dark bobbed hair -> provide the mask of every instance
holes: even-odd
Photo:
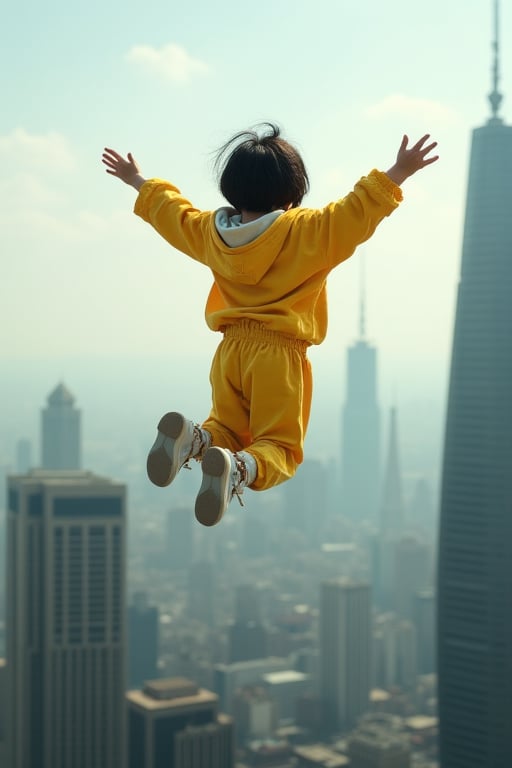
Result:
[[[309,178],[303,161],[298,151],[290,144],[280,137],[280,128],[272,123],[264,123],[255,129],[237,133],[216,152],[215,166],[220,190],[227,201],[238,211],[244,210],[252,212],[264,213],[291,205],[297,208],[309,189]]]

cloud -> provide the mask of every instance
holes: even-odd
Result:
[[[20,235],[27,236],[28,221],[32,226],[34,215],[38,212],[54,210],[63,212],[71,199],[70,192],[74,187],[75,172],[78,166],[78,159],[66,136],[53,132],[42,134],[32,133],[21,127],[7,134],[0,135],[0,162],[2,169],[2,175],[0,179],[0,197],[2,204],[0,215],[0,230],[3,244],[7,232],[20,229]]]
[[[420,119],[445,123],[454,123],[457,119],[457,113],[452,109],[439,102],[431,100],[418,98],[412,98],[399,93],[392,94],[380,101],[366,108],[365,113],[367,117],[375,119],[385,118],[391,116],[397,116]]]
[[[109,232],[120,226],[119,221],[112,222],[108,216],[90,209],[91,202],[76,180],[80,159],[65,136],[54,132],[43,134],[31,133],[22,127],[7,134],[0,134],[0,162],[2,169],[0,180],[0,252],[5,251],[9,242],[14,253],[18,242],[31,243],[35,251],[43,242],[72,243],[98,241]]]
[[[195,76],[204,74],[209,70],[205,62],[192,57],[184,48],[175,44],[169,44],[158,49],[150,46],[141,45],[132,47],[126,56],[128,60],[139,64],[149,72],[163,77],[175,83],[185,83]]]
[[[66,138],[60,134],[52,132],[45,134],[31,134],[22,128],[20,128],[7,135],[0,135],[0,157],[3,163],[7,161],[18,168],[50,168],[56,171],[70,171],[76,169],[76,160]]]

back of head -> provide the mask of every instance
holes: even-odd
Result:
[[[279,127],[271,123],[264,123],[260,128],[260,133],[256,130],[245,131],[237,134],[221,147],[217,154],[215,167],[219,175],[219,188],[226,200],[238,211],[243,210],[260,213],[265,213],[275,209],[298,206],[309,189],[309,179],[302,159],[296,148],[280,137]]]

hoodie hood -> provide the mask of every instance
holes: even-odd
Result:
[[[283,217],[284,211],[278,210],[267,213],[250,222],[242,223],[240,214],[231,208],[223,207],[216,211],[213,218],[214,238],[219,251],[208,259],[208,265],[215,272],[227,279],[246,284],[257,284],[272,265],[280,251],[282,243],[289,230],[288,217]],[[278,219],[282,219],[279,226],[273,226]]]
[[[215,225],[218,232],[226,244],[232,248],[247,244],[255,239],[267,229],[285,210],[280,209],[272,211],[246,223],[242,223],[242,215],[231,208],[224,207],[216,211],[215,218]]]

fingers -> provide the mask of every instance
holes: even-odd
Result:
[[[105,148],[102,157],[102,162],[111,169],[119,174],[122,173],[123,169],[127,169],[134,168],[138,170],[137,164],[131,153],[127,153],[127,159],[123,158],[118,152],[110,148]]]
[[[428,154],[437,147],[438,143],[434,141],[425,146],[425,142],[430,138],[430,134],[426,134],[420,138],[409,151],[411,158],[415,153],[421,160],[421,168],[432,163],[439,159],[439,155],[427,158]]]
[[[425,134],[414,146],[412,149],[417,151],[424,157],[432,151],[438,144],[435,140],[426,146],[424,146],[425,142],[430,138],[430,134]]]
[[[432,142],[431,144],[426,147],[422,149],[422,154],[426,155],[427,154],[431,151],[437,146],[437,142]]]
[[[113,170],[109,172],[113,174],[119,167],[119,163],[115,160],[111,160],[111,158],[106,155],[102,155],[104,156],[100,159],[104,166],[105,165],[106,165]]]
[[[115,168],[119,166],[119,164],[124,162],[123,158],[116,152],[111,149],[105,148],[104,152],[102,155],[102,162],[111,168]]]
[[[399,152],[405,151],[407,147],[408,143],[409,140],[407,135],[404,134],[402,140],[399,150]]]
[[[110,148],[104,148],[103,158],[104,157],[111,156],[111,157],[116,159],[118,161],[124,160],[124,158],[114,150]]]
[[[420,138],[412,148],[414,150],[422,149],[423,145],[424,144],[426,140],[430,138],[430,134],[426,134],[421,138]]]
[[[437,146],[437,142],[433,142],[428,145],[424,147],[419,150],[419,154],[422,160],[423,166],[424,167],[438,160],[440,155],[431,156],[433,157],[428,157],[429,153]],[[424,139],[428,138],[428,134]]]
[[[426,166],[435,162],[439,159],[439,155],[436,155],[430,158],[424,159],[423,164],[423,166]]]

